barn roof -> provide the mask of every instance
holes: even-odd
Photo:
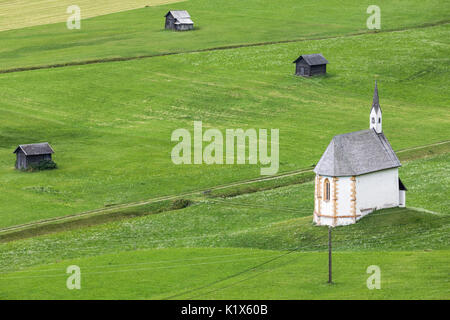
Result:
[[[400,162],[384,134],[382,133],[377,134],[375,130],[370,129],[350,133],[338,135],[333,138],[314,170],[316,174],[331,176],[354,176],[382,170],[399,167],[402,166]]]
[[[191,19],[187,18],[179,18],[181,19],[176,19],[175,25],[176,24],[193,24],[193,21]]]
[[[185,10],[171,10],[164,16],[167,17],[170,13],[177,21],[174,23],[179,24],[193,24],[193,21],[192,21],[189,13]]]
[[[318,53],[320,54],[316,54],[302,55],[293,62],[293,63],[297,63],[299,61],[303,59],[308,65],[312,66],[317,65],[328,64],[329,62],[324,58],[322,54]]]
[[[29,144],[20,145],[15,149],[14,153],[16,153],[20,150],[22,150],[23,151],[25,155],[30,156],[35,155],[52,154],[55,152],[47,142],[43,142],[45,143]]]

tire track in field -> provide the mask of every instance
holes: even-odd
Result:
[[[59,68],[105,63],[120,62],[167,56],[176,55],[195,53],[208,52],[226,50],[249,47],[254,47],[278,44],[309,41],[335,39],[353,37],[364,35],[399,32],[416,29],[427,28],[442,25],[449,24],[450,20],[444,20],[432,23],[426,23],[421,25],[377,31],[366,31],[354,32],[342,35],[327,36],[319,37],[272,41],[252,43],[220,46],[210,48],[190,50],[158,53],[145,55],[125,57],[119,57],[87,60],[53,64],[5,69],[0,69],[0,74],[4,74],[37,70]]]
[[[104,214],[112,211],[140,206],[159,202],[178,199],[183,197],[200,195],[210,191],[214,191],[261,182],[269,181],[298,175],[303,173],[312,172],[314,168],[310,167],[286,172],[276,175],[245,180],[198,190],[195,190],[183,193],[152,198],[146,200],[111,206],[109,207],[91,210],[79,213],[58,217],[41,220],[24,224],[2,228],[0,228],[0,234],[3,234],[15,231],[19,231],[55,222],[62,222],[85,217],[92,216],[98,214]],[[431,147],[450,143],[450,140],[446,140],[430,144],[401,149],[395,152],[399,153]]]
[[[311,172],[313,168],[308,168],[288,172],[274,176],[264,177],[241,181],[231,183],[212,187],[204,189],[187,192],[174,195],[163,196],[141,201],[117,205],[104,208],[96,209],[74,214],[42,220],[25,224],[3,228],[0,229],[0,234],[7,232],[19,230],[31,227],[39,226],[45,224],[55,222],[60,222],[93,215],[105,213],[112,211],[150,204],[165,201],[178,199],[183,197],[199,195],[211,191],[215,191],[233,187],[245,185],[259,182],[275,180],[286,177],[294,176],[302,173]]]

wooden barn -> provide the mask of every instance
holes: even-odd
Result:
[[[29,144],[23,145],[19,145],[14,152],[16,155],[16,163],[15,165],[16,169],[26,169],[32,164],[37,164],[44,160],[52,160],[52,155],[54,151],[46,141],[45,143]]]
[[[184,10],[170,10],[165,16],[166,19],[165,24],[165,29],[180,31],[183,31],[192,30],[194,26],[194,24],[188,12]]]
[[[296,64],[296,70],[295,74],[299,76],[313,76],[322,74],[326,74],[326,66],[328,62],[323,56],[322,54],[311,54],[307,55],[302,55],[293,62]]]

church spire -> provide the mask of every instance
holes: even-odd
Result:
[[[375,81],[375,88],[373,98],[372,108],[373,108],[376,110],[374,111],[378,111],[379,108],[381,112],[381,109],[379,103],[378,89],[377,85],[377,81]]]
[[[382,113],[381,108],[379,104],[379,99],[378,92],[377,81],[375,81],[375,88],[374,92],[373,99],[372,107],[370,115],[370,128],[375,130],[378,134],[382,132]]]

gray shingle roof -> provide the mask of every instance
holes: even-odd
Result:
[[[302,55],[293,62],[294,63],[296,63],[302,59],[309,65],[312,66],[317,65],[328,64],[328,61],[324,58],[322,54],[318,53],[320,54],[316,54]]]
[[[178,21],[174,23],[181,24],[193,24],[193,21],[192,21],[189,13],[185,10],[171,10],[164,16],[168,17],[166,16],[170,14]]]
[[[331,176],[354,176],[401,166],[400,162],[388,141],[383,133],[378,134],[372,129],[359,131],[335,136],[328,146],[314,170],[316,174]]]
[[[28,156],[35,155],[52,154],[55,152],[47,142],[44,143],[30,144],[20,145],[15,149],[14,153],[16,153],[20,150],[21,150]]]

